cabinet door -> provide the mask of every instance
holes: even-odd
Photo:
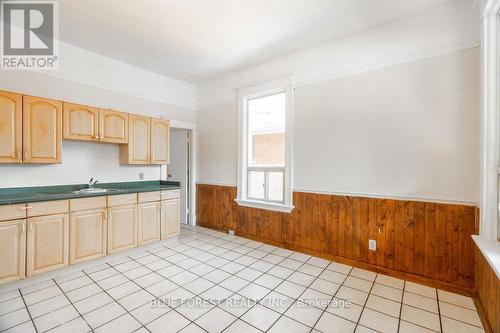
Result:
[[[106,209],[94,209],[96,210],[79,211],[70,213],[70,264],[73,264],[92,259],[104,256],[106,255],[107,232],[106,213]]]
[[[27,96],[23,96],[23,162],[28,163],[61,163],[62,129],[62,102],[35,97]]]
[[[26,272],[28,276],[33,275],[63,267],[68,266],[68,257],[69,251],[68,247],[69,231],[69,214],[60,214],[30,218],[27,221],[28,225],[27,240],[27,267]]]
[[[108,254],[132,248],[137,246],[137,204],[132,204],[130,205],[112,207],[108,209]]]
[[[167,120],[156,119],[152,118],[151,121],[151,164],[169,164],[169,154],[170,122]]]
[[[63,134],[64,139],[91,141],[96,141],[98,138],[98,109],[96,108],[80,105],[68,103],[64,102],[63,107],[64,120],[63,123],[64,127]]]
[[[22,163],[22,95],[0,91],[0,163]]]
[[[120,162],[123,164],[150,164],[150,160],[151,154],[150,155],[151,127],[150,118],[148,117],[141,116],[130,114],[129,117],[129,144],[121,146],[120,157]]]
[[[100,142],[125,144],[128,143],[128,135],[129,119],[129,115],[126,113],[110,110],[99,110],[100,122]]]
[[[152,202],[148,203],[138,204],[138,246],[145,244],[156,241],[160,239],[160,202]]]
[[[161,218],[161,240],[172,236],[180,234],[180,199],[172,199],[170,200],[162,201]]]
[[[0,283],[3,283],[16,280],[25,277],[26,243],[26,220],[15,220],[13,221],[0,222],[0,243],[2,255],[0,257]]]

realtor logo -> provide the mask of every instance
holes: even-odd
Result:
[[[1,59],[0,68],[4,70],[41,70],[39,69],[49,70],[58,69],[58,3],[55,1],[19,1],[7,0],[1,2],[1,36],[2,40],[1,45]]]

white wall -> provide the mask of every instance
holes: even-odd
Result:
[[[231,185],[235,186],[237,179],[238,122],[237,102],[233,102],[198,111],[197,121],[196,144],[197,182],[202,182],[225,185]]]
[[[318,47],[312,48],[273,60],[198,86],[197,99],[199,109],[230,102],[236,101],[236,89],[257,83],[263,80],[291,74],[295,74],[295,79],[298,86],[331,79],[424,58],[478,46],[480,41],[480,24],[478,8],[473,8],[471,0],[451,0],[437,7],[410,18],[380,26],[380,27],[349,36]]]
[[[296,87],[295,98],[293,155],[294,189],[307,191],[432,200],[477,203],[479,186],[479,85],[480,65],[479,48],[473,48],[332,80]],[[237,103],[232,102],[201,110],[198,116],[198,182],[236,185],[237,159]]]
[[[194,85],[175,80],[67,45],[62,45],[61,54],[61,70],[56,72],[2,71],[0,78],[0,90],[4,90],[84,104],[104,108],[111,108],[127,112],[171,119],[173,126],[193,128],[196,120],[196,112],[194,108],[196,101],[196,89]],[[104,182],[139,180],[139,173],[143,173],[146,180],[159,179],[163,168],[162,178],[165,178],[165,167],[155,166],[120,166],[119,161],[119,145],[64,141],[62,155],[63,163],[59,165],[0,165],[0,187],[85,183],[92,176]]]
[[[62,153],[64,163],[53,165],[0,165],[0,187],[38,186],[39,185],[54,185],[77,184],[87,183],[91,177],[95,177],[101,182],[139,181],[139,173],[144,173],[144,180],[159,180],[161,170],[159,166],[119,166],[119,146],[111,144],[103,144],[80,142],[64,141]]]
[[[243,87],[293,73],[296,80],[293,161],[294,172],[293,189],[304,191],[456,202],[477,203],[479,188],[479,91],[480,59],[479,55],[480,25],[478,8],[469,0],[453,0],[413,17],[350,36],[325,45],[282,57],[198,86],[197,97],[199,109],[197,121],[198,165],[197,182],[235,186],[237,178],[237,112],[236,91]]]

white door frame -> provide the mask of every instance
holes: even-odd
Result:
[[[497,241],[499,234],[498,226],[499,200],[499,175],[500,147],[499,143],[500,137],[500,84],[498,74],[500,67],[500,0],[488,0],[482,10],[482,99],[481,134],[481,166],[480,231],[481,237],[491,241]]]
[[[189,185],[188,183],[189,189],[188,188],[189,197],[187,207],[189,211],[189,218],[187,221],[187,225],[196,225],[196,176],[197,172],[196,167],[196,124],[192,122],[182,121],[171,121],[171,127],[188,130],[189,140],[189,163],[188,167],[189,171]],[[167,173],[164,179],[167,179]]]
[[[189,151],[189,188],[190,186],[189,193],[189,208],[188,206],[189,212],[189,221],[187,221],[189,225],[196,225],[196,164],[196,129],[191,129],[189,133],[190,150]]]

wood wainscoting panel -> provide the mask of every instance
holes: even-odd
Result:
[[[197,223],[202,226],[223,230],[234,230],[237,235],[257,239],[271,244],[328,257],[336,257],[365,264],[369,267],[412,275],[417,278],[422,278],[422,282],[434,282],[442,287],[468,293],[474,289],[474,250],[471,235],[476,233],[476,222],[477,208],[472,206],[415,201],[396,200],[298,192],[293,193],[294,210],[290,214],[238,206],[235,201],[237,190],[235,186],[226,186],[197,184]],[[368,239],[374,239],[377,243],[377,251],[368,251]]]
[[[487,332],[492,332],[496,333],[500,332],[500,280],[487,261],[479,249],[474,244],[475,252],[475,262],[476,285],[474,293],[474,298],[476,305],[484,326]]]

